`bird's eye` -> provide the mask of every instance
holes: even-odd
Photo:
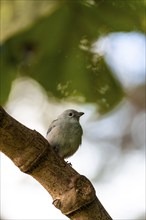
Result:
[[[72,116],[73,114],[74,113],[69,113],[69,116]]]

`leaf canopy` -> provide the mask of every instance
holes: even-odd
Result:
[[[144,32],[144,12],[145,4],[141,1],[119,1],[115,0],[109,1],[100,0],[96,1],[91,1],[62,1],[62,4],[58,3],[58,7],[52,12],[35,20],[33,24],[22,30],[14,34],[3,42],[1,45],[1,85],[1,103],[5,103],[10,92],[12,81],[20,75],[30,76],[41,84],[50,95],[60,99],[73,99],[77,101],[82,101],[90,103],[96,103],[101,114],[102,113],[106,113],[113,109],[122,99],[124,95],[123,88],[105,62],[103,57],[101,57],[97,54],[92,53],[90,49],[92,44],[101,37],[107,35],[112,32],[131,31],[139,31]]]

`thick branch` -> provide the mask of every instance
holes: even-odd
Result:
[[[106,211],[99,201],[95,194],[95,191],[91,183],[87,178],[83,176],[78,174],[75,170],[62,159],[56,155],[52,148],[44,137],[34,130],[29,129],[17,121],[5,112],[1,106],[0,108],[0,150],[5,154],[19,167],[21,171],[27,173],[33,177],[42,184],[51,195],[53,199],[53,203],[57,208],[61,210],[63,214],[67,216],[72,220],[111,220],[111,218]]]

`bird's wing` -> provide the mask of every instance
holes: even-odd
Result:
[[[53,121],[52,122],[49,127],[47,131],[47,134],[45,135],[49,135],[48,134],[56,125],[57,119]]]

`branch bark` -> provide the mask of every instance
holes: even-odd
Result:
[[[0,106],[0,151],[7,155],[21,171],[30,175],[33,177],[49,192],[53,199],[53,205],[57,208],[61,210],[61,212],[72,220],[112,220],[112,219],[102,205],[96,196],[95,191],[90,181],[84,176],[76,172],[73,168],[57,155],[55,153],[45,138],[35,130],[32,130],[26,127],[7,114],[4,109]]]

